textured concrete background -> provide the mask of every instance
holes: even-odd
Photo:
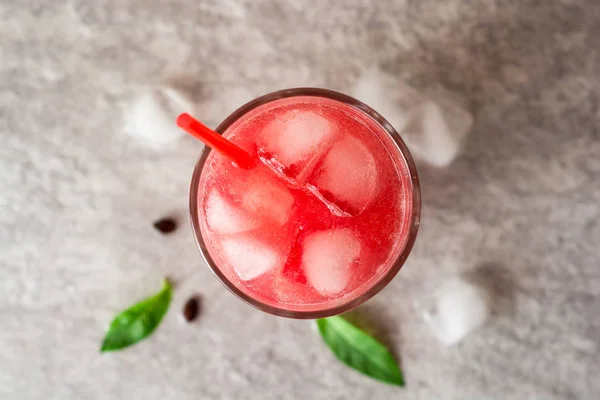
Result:
[[[67,1],[3,0],[0,8],[0,399],[394,399],[596,399],[600,397],[600,224],[600,3],[596,0],[373,1],[369,0],[326,1],[78,0]],[[187,73],[187,84],[201,107],[200,116],[213,125],[247,97],[290,86],[312,85],[347,91],[363,68],[376,65],[420,88],[441,85],[467,98],[477,121],[463,155],[446,170],[420,166],[424,204],[421,233],[407,265],[390,285],[361,311],[401,358],[407,381],[406,389],[393,388],[368,380],[337,363],[307,322],[275,318],[250,309],[225,290],[202,263],[187,223],[188,181],[201,146],[187,138],[162,151],[149,150],[123,132],[122,110],[140,86]],[[459,272],[469,272],[498,288],[495,317],[483,328],[449,350],[436,344],[416,311],[435,285]],[[177,282],[173,306],[159,330],[149,341],[120,353],[101,355],[97,352],[106,326],[115,312],[157,289],[166,274]],[[185,326],[178,318],[184,299],[197,292],[204,296],[204,313],[197,323]],[[168,213],[180,218],[183,228],[167,238],[156,234],[151,221]]]

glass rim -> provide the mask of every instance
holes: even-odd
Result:
[[[334,91],[326,89],[306,87],[299,87],[272,92],[259,97],[241,106],[227,117],[214,131],[222,135],[231,125],[256,108],[273,101],[286,98],[304,96],[325,98],[341,102],[354,108],[364,113],[376,122],[392,140],[397,147],[409,172],[409,182],[411,183],[412,203],[411,221],[408,225],[408,233],[405,244],[400,253],[379,280],[363,293],[341,304],[321,310],[290,310],[268,304],[256,299],[244,292],[226,277],[211,256],[201,232],[200,219],[198,207],[198,192],[202,171],[211,150],[207,145],[197,160],[191,180],[189,205],[191,223],[196,243],[204,260],[213,273],[222,284],[237,297],[246,303],[264,312],[278,316],[299,319],[309,319],[324,318],[340,314],[356,308],[371,298],[383,289],[396,275],[404,264],[413,247],[420,223],[421,200],[419,179],[414,161],[406,145],[392,125],[374,110],[365,104],[347,95]]]

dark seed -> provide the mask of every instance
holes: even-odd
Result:
[[[173,232],[177,227],[177,223],[171,218],[163,218],[153,223],[155,224],[152,225],[159,231],[164,234],[167,234]]]
[[[186,303],[183,309],[183,315],[186,321],[190,322],[194,321],[197,317],[199,313],[199,299],[196,297],[191,297]]]

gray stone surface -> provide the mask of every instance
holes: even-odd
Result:
[[[0,11],[0,399],[438,399],[596,399],[600,397],[600,223],[600,3],[596,0],[373,1],[369,0],[326,1],[78,0],[67,1],[3,0]],[[310,322],[281,319],[252,310],[221,287],[201,261],[186,222],[189,178],[201,146],[188,138],[162,151],[149,150],[124,133],[122,111],[140,86],[182,74],[201,107],[201,116],[213,126],[245,97],[291,86],[312,85],[347,91],[362,69],[376,64],[417,87],[442,86],[467,98],[477,121],[463,155],[447,169],[420,168],[424,202],[422,228],[413,253],[399,276],[361,311],[402,359],[408,387],[401,390],[370,381],[337,363],[321,342]],[[495,318],[454,348],[442,348],[432,337],[416,311],[436,285],[459,272],[473,274],[498,288]],[[166,274],[177,282],[173,305],[164,323],[151,339],[122,353],[101,355],[97,352],[105,327],[116,311],[157,289]],[[204,295],[204,313],[195,325],[182,324],[178,314],[186,298],[195,292]],[[172,212],[185,226],[170,237],[160,237],[150,226],[155,218]]]

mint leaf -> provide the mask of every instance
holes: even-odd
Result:
[[[370,377],[393,385],[404,386],[404,379],[397,363],[392,355],[384,345],[340,316],[336,316],[317,320],[317,325],[323,339],[338,359],[350,367]]]
[[[119,350],[132,345],[148,337],[156,328],[159,325],[167,311],[172,297],[172,287],[166,279],[162,288],[158,293],[151,297],[145,299],[118,314],[113,320],[105,337],[100,350],[101,352],[105,352]]]

